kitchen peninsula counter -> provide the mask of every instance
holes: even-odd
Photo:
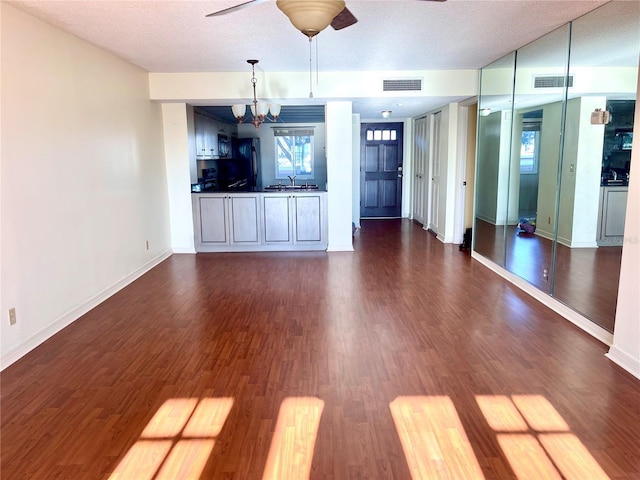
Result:
[[[281,190],[239,191],[217,191],[192,193],[195,244],[197,252],[282,251],[327,250],[327,192],[321,190],[298,188],[294,189],[284,188]]]

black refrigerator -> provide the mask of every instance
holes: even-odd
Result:
[[[260,167],[260,142],[259,138],[245,138],[232,141],[232,158],[221,158],[217,160],[217,169],[218,181],[221,190],[240,191],[252,191],[260,189],[259,169]]]

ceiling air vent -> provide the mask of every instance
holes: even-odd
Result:
[[[390,91],[422,91],[422,79],[383,79],[383,91],[387,92]]]
[[[562,75],[534,75],[533,80],[533,88],[563,88],[565,85],[565,81],[566,77]],[[573,75],[569,75],[567,80],[568,82],[568,87],[573,87]]]

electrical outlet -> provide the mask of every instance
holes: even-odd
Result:
[[[17,321],[16,316],[16,312],[15,308],[10,308],[9,311],[9,321],[10,325],[15,325]]]

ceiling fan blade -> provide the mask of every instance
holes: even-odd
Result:
[[[339,30],[345,28],[354,24],[358,21],[354,15],[345,7],[342,11],[335,16],[331,23],[334,30]]]
[[[266,2],[267,0],[250,0],[245,2],[213,13],[206,15],[206,17],[209,17],[225,15],[244,8]]]

